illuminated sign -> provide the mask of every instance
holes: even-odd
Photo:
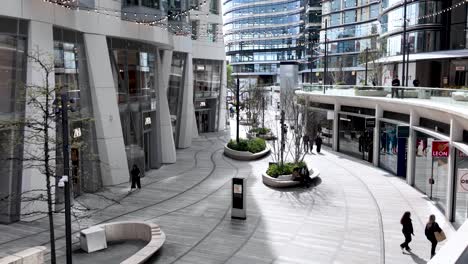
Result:
[[[433,141],[432,144],[432,157],[448,157],[449,153],[449,142],[445,141]]]
[[[73,138],[77,138],[81,137],[82,133],[81,134],[81,129],[79,128],[75,128],[73,131]]]

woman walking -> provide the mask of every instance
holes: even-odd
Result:
[[[404,233],[405,241],[400,246],[402,250],[405,249],[408,251],[411,251],[411,248],[409,246],[409,244],[411,241],[412,240],[411,235],[415,235],[414,234],[411,217],[411,213],[408,211],[406,211],[403,215],[400,221],[403,227],[402,230],[403,235]]]
[[[431,259],[435,254],[436,247],[438,242],[435,235],[435,232],[441,233],[442,231],[438,224],[435,220],[435,215],[430,215],[427,223],[425,229],[425,234],[427,238],[431,243]]]
[[[141,189],[140,176],[140,170],[136,164],[134,164],[132,169],[131,172],[131,190],[132,190],[136,187],[138,187],[138,189]]]

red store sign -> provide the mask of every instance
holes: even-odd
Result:
[[[433,141],[432,144],[432,157],[448,157],[449,155],[449,142],[445,141]]]

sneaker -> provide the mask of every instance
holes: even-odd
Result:
[[[409,248],[405,249],[409,252],[411,252],[411,248],[407,247]]]

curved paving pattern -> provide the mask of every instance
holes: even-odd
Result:
[[[324,155],[308,155],[305,160],[321,171],[321,183],[310,189],[297,188],[282,190],[271,189],[262,183],[261,174],[267,167],[267,159],[251,162],[235,161],[223,156],[221,150],[227,139],[216,134],[211,134],[194,142],[194,147],[178,151],[178,162],[149,173],[142,181],[142,190],[128,194],[128,184],[112,186],[98,195],[87,195],[80,198],[80,202],[102,210],[92,211],[89,217],[74,223],[74,230],[99,223],[110,221],[139,220],[155,221],[167,235],[165,246],[147,263],[350,263],[425,263],[429,256],[430,247],[423,234],[424,223],[429,213],[435,213],[449,236],[452,227],[443,220],[443,216],[423,195],[407,185],[403,181],[365,163],[334,152],[324,151]],[[0,255],[23,248],[48,243],[47,220],[41,219],[31,223],[19,223],[7,226],[0,226],[0,230],[5,236],[0,237]],[[248,177],[248,217],[246,221],[230,220],[230,194],[231,178],[238,175]],[[399,248],[402,238],[399,217],[405,209],[412,211],[416,235],[412,246],[414,255],[403,255]],[[56,229],[59,254],[64,254],[63,226],[59,224]],[[120,203],[112,202],[102,196],[111,197]],[[63,223],[63,218],[57,215],[57,223]]]

